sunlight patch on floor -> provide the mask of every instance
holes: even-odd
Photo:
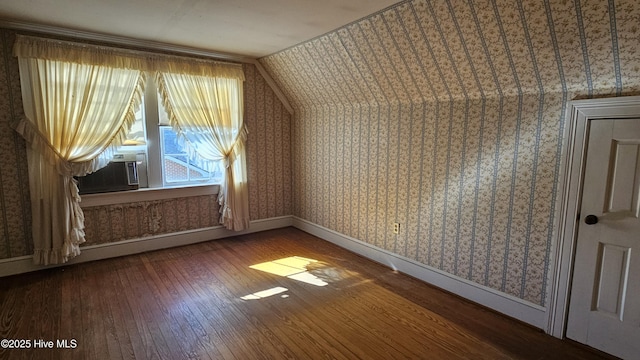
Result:
[[[275,287],[273,288],[257,292],[241,297],[242,300],[256,300],[280,294],[285,292],[289,290],[288,289],[283,287]],[[288,297],[285,295],[281,296],[284,297]]]
[[[317,286],[326,286],[328,283],[307,271],[307,265],[318,262],[317,260],[296,256],[289,257],[280,259],[253,265],[250,266],[250,268],[270,273]]]

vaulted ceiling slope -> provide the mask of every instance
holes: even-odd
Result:
[[[261,59],[262,63],[274,77],[295,107],[308,105],[369,103],[378,104],[506,97],[522,94],[564,92],[587,97],[640,89],[640,3],[636,0],[576,0],[572,1],[536,0],[513,1],[509,0],[414,0],[403,2],[325,35]]]

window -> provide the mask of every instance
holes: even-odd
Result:
[[[169,126],[160,126],[160,139],[162,155],[163,177],[165,185],[191,184],[201,182],[221,181],[223,175],[221,162],[217,162],[204,160],[198,158],[189,147],[189,144],[179,139],[175,131]]]
[[[187,142],[178,138],[177,134],[169,124],[168,115],[161,103],[153,76],[147,73],[147,84],[141,107],[136,113],[136,119],[123,146],[118,149],[115,161],[135,161],[138,178],[138,188],[154,188],[188,186],[204,184],[218,184],[222,182],[224,177],[223,161],[208,161],[196,156]],[[104,187],[98,190],[82,188],[89,181],[80,181],[81,192],[85,194],[89,193],[117,191],[136,188],[129,186],[122,186],[115,184],[105,191]],[[102,177],[105,172],[96,172],[88,177]]]
[[[138,184],[156,189],[172,183],[212,182],[219,165],[200,162],[190,155],[196,153],[183,146],[175,151],[166,148],[168,133],[160,122],[155,86],[146,86],[145,107],[137,114],[142,126],[136,126],[120,149],[121,153],[109,159],[114,154],[113,144],[120,144],[123,135],[122,118],[130,114],[133,94],[143,89],[143,71],[156,73],[163,96],[176,114],[175,122],[186,132],[179,132],[206,158],[225,160],[225,184],[219,188],[220,221],[227,229],[239,231],[248,228],[250,219],[248,203],[245,146],[247,135],[243,120],[243,82],[245,77],[242,65],[184,57],[169,56],[56,40],[43,39],[18,35],[13,47],[20,69],[25,117],[15,127],[34,150],[29,158],[30,177],[31,198],[43,200],[32,202],[35,264],[61,263],[80,253],[79,244],[84,242],[80,198],[74,195],[74,191],[55,192],[72,183],[70,190],[75,190],[75,182],[71,182],[71,174],[58,172],[50,158],[55,157],[71,164],[73,173],[81,177],[104,167],[105,162],[118,165],[116,159],[120,160],[118,181],[134,187]],[[168,175],[163,161],[181,158],[187,172],[182,176]],[[216,185],[156,192],[152,191],[137,192],[134,198],[141,194],[190,193],[203,190],[212,195]],[[127,193],[122,196],[93,196],[97,198],[131,201]],[[45,225],[52,223],[61,224],[51,229]],[[61,77],[73,78],[73,81],[57,80]],[[154,82],[147,73],[148,83]]]

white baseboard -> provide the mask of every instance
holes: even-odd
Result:
[[[31,256],[25,256],[0,260],[0,277],[73,264],[145,252],[245,234],[292,226],[358,254],[424,281],[501,313],[542,329],[546,329],[547,315],[545,308],[453,275],[379,248],[302,219],[291,216],[279,217],[252,221],[249,229],[239,232],[230,231],[220,226],[160,235],[105,244],[82,247],[81,255],[64,264],[48,266],[34,265]]]
[[[32,255],[0,260],[0,277],[12,275],[50,268],[91,261],[104,259],[179,246],[262,231],[293,226],[293,216],[278,217],[251,221],[249,229],[238,232],[227,230],[221,226],[157,235],[149,237],[122,241],[111,243],[81,247],[82,254],[64,264],[45,266],[32,264]]]
[[[428,266],[415,261],[387,251],[300,218],[293,217],[293,226],[299,229],[377,262],[460,296],[491,309],[546,331],[547,323],[547,313],[545,308],[540,306],[456,276]]]

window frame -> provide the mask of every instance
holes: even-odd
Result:
[[[145,165],[142,169],[146,168],[147,187],[134,190],[89,194],[82,195],[81,207],[88,207],[172,198],[205,195],[218,194],[221,183],[213,181],[197,181],[166,184],[163,174],[163,152],[161,147],[160,120],[158,97],[158,90],[153,73],[145,72],[146,81],[142,105],[146,142],[146,158]],[[120,148],[120,152],[126,153],[132,151],[134,146],[127,148]],[[135,145],[136,149],[145,145]]]

